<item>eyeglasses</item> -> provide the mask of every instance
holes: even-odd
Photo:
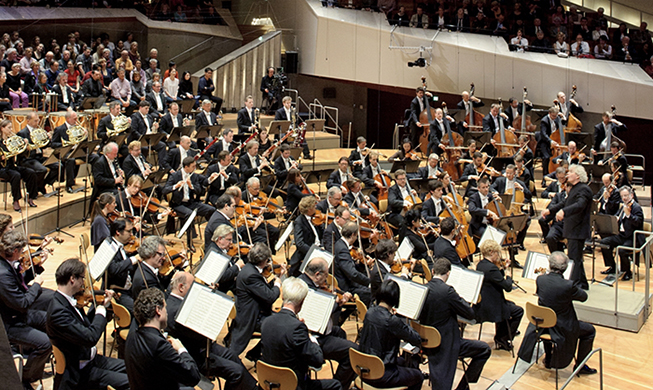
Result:
[[[156,252],[157,255],[162,257],[166,254],[164,252]]]

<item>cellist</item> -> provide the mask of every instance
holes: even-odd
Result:
[[[435,224],[437,226],[440,222],[440,218],[439,216],[445,208],[445,206],[442,199],[444,186],[440,180],[430,180],[428,183],[430,198],[423,202],[421,213],[421,217],[427,222]]]
[[[418,178],[426,180],[427,179],[436,179],[441,177],[443,173],[442,169],[438,166],[439,158],[438,154],[434,153],[430,153],[428,160],[428,164],[424,167],[420,167],[417,172],[415,176]]]
[[[484,103],[480,99],[475,96],[470,96],[470,93],[467,91],[463,91],[461,95],[462,100],[457,103],[457,108],[461,110],[465,110],[465,117],[471,113],[473,116],[473,109],[484,106]],[[459,124],[459,130],[462,132],[470,126],[463,120]],[[476,126],[481,124],[475,123]]]
[[[506,166],[504,175],[497,178],[491,186],[491,190],[499,194],[511,193],[515,194],[516,190],[523,192],[525,204],[530,202],[532,195],[527,186],[521,181],[516,178],[516,168],[512,163]],[[517,241],[520,250],[525,250],[523,243],[529,226],[530,226],[530,218],[527,222],[522,230],[517,233]],[[518,268],[518,263],[515,261],[514,265]],[[522,204],[517,208],[521,211]]]
[[[548,174],[549,160],[552,156],[552,148],[559,146],[558,143],[551,139],[550,137],[553,132],[557,130],[563,132],[562,121],[559,115],[559,109],[553,105],[548,111],[548,115],[542,118],[540,128],[538,146],[542,156],[543,177]],[[543,187],[547,186],[543,179],[542,185]]]
[[[377,152],[371,151],[369,159],[369,164],[363,171],[362,181],[368,188],[375,187],[375,189],[372,193],[377,197],[379,190],[383,189],[383,183],[375,180],[375,177],[380,174],[384,175],[383,179],[386,183],[385,189],[386,193],[391,184],[391,181],[387,172],[381,168],[378,162],[379,156]]]
[[[490,185],[489,180],[486,176],[478,180],[478,190],[471,195],[468,200],[468,210],[472,217],[470,224],[471,232],[477,242],[485,231],[489,220],[498,220],[498,216],[492,211],[485,208],[489,202],[493,200],[493,195],[489,192]]]

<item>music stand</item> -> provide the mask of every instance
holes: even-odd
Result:
[[[502,217],[499,219],[496,225],[497,229],[498,229],[515,236],[515,241],[511,243],[508,234],[502,246],[507,247],[511,262],[511,274],[514,274],[514,264],[516,260],[515,255],[515,248],[519,245],[516,241],[516,237],[519,232],[524,229],[529,218],[528,214],[520,214],[522,215],[517,215]],[[514,285],[526,294],[525,290],[515,283]]]
[[[491,167],[492,167],[498,171],[501,172],[503,171],[505,166],[513,163],[513,161],[512,157],[494,157],[491,163]]]
[[[88,176],[88,172],[89,156],[102,141],[101,139],[90,141],[84,141],[77,145],[72,151],[68,157],[68,159],[72,158],[74,159],[83,158],[87,167],[87,175],[84,181],[84,185],[83,189],[84,193],[83,208],[83,216],[81,220],[74,223],[69,226],[69,228],[74,226],[80,222],[84,225],[88,215],[87,214],[86,204],[87,202]],[[74,191],[75,192],[81,191],[79,189]]]
[[[419,193],[425,192],[429,192],[428,185],[428,184],[430,180],[434,180],[436,179],[431,179],[413,178],[415,179],[410,179],[409,182],[410,187],[414,189]]]
[[[154,186],[159,184],[162,180],[166,173],[165,171],[160,169],[150,174],[147,179],[143,182],[142,186],[142,190],[145,190],[153,187]]]
[[[119,148],[123,144],[127,137],[127,134],[118,134],[111,137],[109,137],[106,143],[107,144],[111,142],[115,142],[118,146]]]
[[[316,132],[320,131],[324,131],[325,119],[310,119],[305,122],[307,131],[310,128],[312,132],[313,144],[313,163],[312,170],[315,171],[316,157],[317,146],[316,139]],[[306,137],[304,137],[304,141],[306,141]]]
[[[192,113],[192,110],[195,104],[195,100],[193,99],[184,99],[180,102],[176,102],[180,104],[180,112],[184,114],[188,114]]]
[[[157,144],[165,138],[166,134],[158,132],[156,133],[152,133],[143,135],[139,140],[141,143],[141,147],[147,146],[148,151],[148,157],[151,152],[152,146]],[[159,166],[158,159],[158,154],[156,160],[157,164],[155,165]]]
[[[82,102],[79,107],[84,110],[93,109],[98,109],[102,107],[105,103],[106,101],[106,97],[104,96],[101,96],[97,97],[86,97]]]
[[[491,132],[479,131],[473,131],[469,130],[465,132],[463,137],[464,141],[464,145],[467,145],[470,139],[474,139],[476,142],[478,147],[482,146],[486,144],[490,145],[491,136]]]
[[[303,149],[301,148],[292,148],[291,146],[290,153],[290,154],[294,160],[298,160],[301,155],[303,151]],[[275,151],[276,153],[276,150]]]
[[[194,126],[180,126],[172,129],[172,130],[169,137],[168,138],[167,142],[179,142],[180,140],[181,136],[186,136],[190,137],[192,133],[194,130]]]
[[[618,220],[617,216],[606,214],[592,214],[590,217],[590,221],[592,229],[591,240],[590,245],[592,249],[592,274],[591,283],[598,282],[612,287],[612,284],[605,281],[597,281],[595,278],[595,261],[596,257],[595,252],[596,247],[604,248],[604,245],[596,242],[595,236],[598,234],[603,237],[607,236],[611,236],[619,234]],[[611,278],[613,275],[609,275],[606,279]],[[618,276],[614,275],[613,282]],[[615,268],[615,274],[616,272],[616,266]]]
[[[271,135],[278,135],[285,134],[288,130],[291,124],[292,123],[288,120],[274,120],[270,122],[268,127],[270,136]]]
[[[56,191],[57,199],[56,222],[56,228],[48,233],[49,234],[55,231],[58,233],[62,233],[74,239],[73,235],[61,229],[60,225],[61,193],[61,172],[64,158],[72,149],[74,145],[66,146],[65,147],[55,148],[50,156],[42,165],[47,166],[56,162],[59,162],[58,167],[58,177],[59,185]]]
[[[321,194],[321,184],[327,181],[330,175],[334,171],[331,169],[322,169],[324,170],[312,171],[303,173],[301,174],[305,177],[305,181],[309,184],[314,183],[318,183],[318,194]]]
[[[195,137],[196,139],[211,137],[216,137],[220,135],[223,125],[212,125],[214,126],[203,125],[198,128]]]
[[[589,157],[591,156],[589,151],[593,148],[594,142],[594,137],[593,133],[581,132],[566,132],[566,138],[567,142],[574,141],[577,145],[577,149],[579,151],[585,147],[584,153]]]

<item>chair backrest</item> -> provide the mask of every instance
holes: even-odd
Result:
[[[297,386],[297,378],[294,372],[290,368],[279,367],[268,364],[258,359],[256,366],[256,369],[259,385],[263,390],[271,390],[275,389],[282,390],[295,390]]]
[[[436,328],[430,326],[422,325],[415,321],[410,321],[411,325],[414,330],[419,334],[422,340],[422,348],[436,348],[440,345],[441,341],[441,336],[439,332]]]
[[[56,374],[61,375],[64,373],[66,365],[66,360],[64,355],[60,349],[53,344],[51,342],[52,346],[52,350],[54,357],[55,366],[55,370]]]
[[[118,327],[123,328],[129,328],[131,324],[131,315],[127,309],[122,305],[118,304],[114,298],[111,303],[113,308],[114,313]]]
[[[643,230],[649,232],[653,231],[652,230],[652,226],[650,222],[644,222],[643,225]]]
[[[387,199],[383,199],[378,201],[379,203],[379,209],[380,213],[384,213],[387,211],[388,203]]]
[[[367,311],[367,306],[360,299],[356,299],[355,303],[358,314],[358,317],[360,321],[364,321]]]
[[[424,278],[427,282],[431,280],[432,278],[431,270],[430,270],[427,262],[425,259],[421,259],[420,262],[421,266],[422,266]]]
[[[90,241],[89,237],[87,233],[82,233],[80,236],[80,260],[82,257],[83,253],[85,253],[89,247],[90,245]]]
[[[351,348],[350,347],[349,354],[351,366],[356,374],[363,379],[368,379],[372,380],[380,378],[384,375],[385,369],[383,361],[379,357],[363,353]]]
[[[555,326],[557,322],[557,316],[555,312],[550,308],[544,307],[527,302],[526,305],[526,315],[530,323],[540,328],[550,328]]]

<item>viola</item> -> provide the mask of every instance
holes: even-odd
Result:
[[[186,246],[183,241],[166,241],[165,249],[166,255],[166,260],[159,269],[159,274],[163,275],[167,275],[174,269],[179,269],[188,260]]]
[[[350,251],[350,255],[354,261],[355,263],[359,263],[364,264],[368,266],[373,263],[374,260],[369,256],[364,253],[360,248],[352,248]]]
[[[60,244],[64,242],[64,240],[58,237],[54,236],[43,236],[36,234],[30,234],[28,241],[29,246],[43,246],[43,247],[47,246],[50,242],[54,241],[58,244]]]
[[[280,275],[282,270],[283,266],[272,261],[273,262],[270,262],[264,267],[262,271],[262,276],[263,274],[264,278],[269,279],[273,274],[276,275]]]
[[[502,175],[501,173],[492,167],[486,164],[481,164],[480,166],[476,168],[478,176],[482,176],[484,173],[489,175],[490,176],[494,177],[498,177]]]
[[[128,242],[124,245],[124,249],[127,255],[131,255],[136,254],[140,246],[140,240],[136,236],[132,234]]]
[[[412,261],[410,260],[399,260],[395,259],[395,260],[391,266],[391,272],[395,274],[397,274],[401,272],[404,267],[410,270]]]

